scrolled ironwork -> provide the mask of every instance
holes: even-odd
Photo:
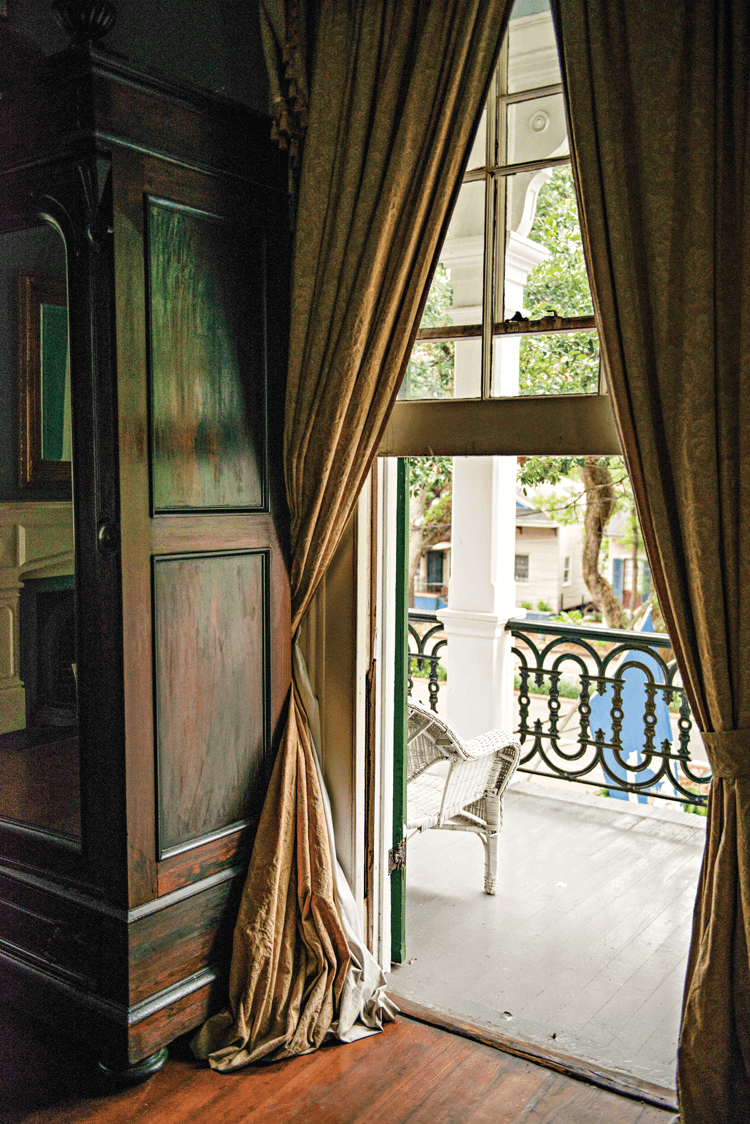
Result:
[[[410,610],[408,616],[409,651],[408,672],[408,696],[412,696],[413,683],[412,668],[413,661],[419,671],[423,670],[426,664],[429,665],[428,682],[429,706],[436,713],[439,688],[438,669],[440,665],[442,649],[447,645],[447,638],[435,640],[431,650],[427,651],[428,643],[443,632],[443,624],[439,620],[436,613]],[[412,622],[425,622],[431,624],[430,628],[421,636]]]
[[[515,641],[512,650],[518,661],[518,733],[525,750],[518,769],[529,774],[569,780],[616,792],[633,793],[700,807],[706,804],[711,777],[693,770],[689,747],[692,724],[686,693],[675,679],[678,672],[675,660],[667,663],[658,652],[671,647],[669,638],[660,634],[590,628],[513,618],[506,627]],[[641,673],[644,698],[642,712],[637,718],[626,709],[623,693],[631,668]],[[677,735],[655,743],[659,721],[657,710],[660,699],[668,706],[678,697]],[[578,681],[579,694],[575,706],[561,719],[560,685],[571,664]],[[532,684],[539,688],[548,683],[547,719],[531,719]],[[636,755],[623,744],[624,725],[636,722],[640,731]],[[592,717],[597,698],[606,700],[607,720],[600,727]],[[578,720],[578,735],[572,745],[562,737],[574,713]],[[604,654],[597,649],[596,643],[609,646]]]

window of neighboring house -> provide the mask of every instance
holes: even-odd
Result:
[[[570,556],[565,556],[564,560],[563,573],[563,585],[566,585],[570,584]]]
[[[529,582],[529,554],[515,554],[515,570],[514,574],[516,582]]]
[[[443,571],[444,555],[442,551],[428,551],[427,556],[427,581],[428,587],[435,586],[442,586],[443,582]]]

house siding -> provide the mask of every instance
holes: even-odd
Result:
[[[591,597],[583,578],[582,557],[583,536],[580,524],[572,524],[559,527],[560,539],[560,585],[561,598],[560,607],[567,610],[576,607],[591,601]],[[570,566],[569,583],[565,585],[561,584],[564,567],[564,560],[566,556],[570,556]]]
[[[553,611],[558,608],[561,579],[561,560],[559,554],[558,528],[553,528],[527,527],[516,528],[516,554],[529,554],[529,581],[516,583],[516,604],[526,601],[530,602],[533,609],[537,608],[539,601],[545,601]]]

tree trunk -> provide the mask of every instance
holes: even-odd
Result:
[[[583,577],[594,604],[602,614],[604,621],[610,628],[626,628],[625,613],[610,584],[599,571],[599,556],[604,529],[615,511],[616,499],[614,487],[609,469],[597,457],[587,457],[580,470],[586,492],[586,504],[584,522],[584,540],[582,560]]]

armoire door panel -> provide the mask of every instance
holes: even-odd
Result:
[[[263,790],[269,737],[268,616],[268,551],[158,557],[154,561],[154,659],[160,859],[247,821],[248,812]]]
[[[260,510],[267,507],[266,489],[262,303],[259,297],[263,271],[261,235],[217,216],[164,200],[147,198],[148,295],[151,410],[152,495],[154,512],[225,510]]]

